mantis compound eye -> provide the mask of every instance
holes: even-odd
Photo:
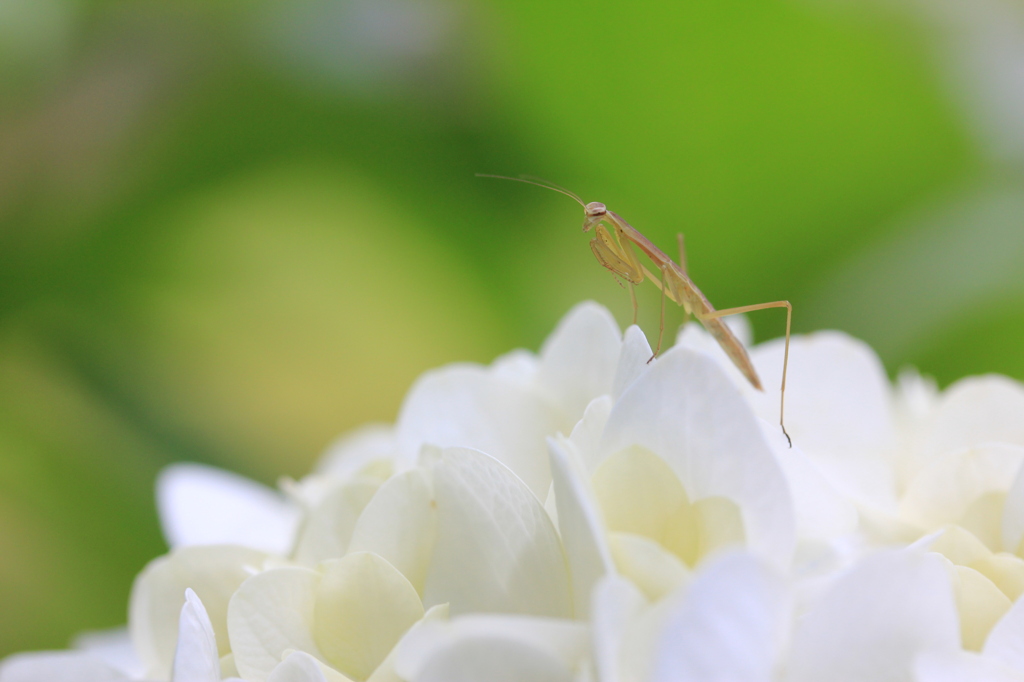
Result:
[[[599,202],[592,202],[585,205],[585,210],[588,217],[592,217],[604,215],[607,211],[606,206]]]

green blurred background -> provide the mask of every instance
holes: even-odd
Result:
[[[1024,30],[1012,32],[1022,6],[1008,0],[891,4],[812,0],[616,1],[363,0],[0,0],[0,656],[24,648],[64,647],[74,632],[123,623],[130,580],[146,561],[165,550],[154,511],[152,483],[159,468],[174,460],[208,461],[272,484],[281,475],[301,476],[335,436],[368,420],[391,421],[410,382],[426,368],[457,360],[487,361],[515,346],[535,348],[570,305],[589,297],[603,302],[628,324],[630,298],[593,259],[580,228],[582,209],[561,195],[525,185],[474,178],[474,172],[541,175],[611,207],[672,254],[675,231],[686,233],[691,274],[718,308],[786,298],[795,303],[794,331],[842,328],[875,345],[891,372],[912,363],[944,384],[964,374],[993,371],[1024,378],[1024,99],[1017,74],[1024,73]],[[761,340],[783,332],[782,313],[762,313],[751,319]],[[658,292],[641,291],[641,323],[656,333]]]

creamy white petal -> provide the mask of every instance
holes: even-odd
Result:
[[[544,437],[572,426],[560,409],[537,391],[502,378],[479,366],[453,365],[423,374],[411,389],[402,406],[397,429],[402,456],[407,463],[415,462],[424,443],[440,447],[467,447],[485,452],[504,464],[523,480],[538,499],[543,500],[550,484],[550,474]]]
[[[798,624],[792,645],[787,679],[791,682],[819,682],[823,680],[882,682],[908,679],[917,654],[930,650],[951,651],[960,649],[959,621],[950,579],[941,556],[912,550],[884,550],[868,557],[834,582]]]
[[[688,582],[691,573],[685,563],[662,545],[646,537],[629,533],[614,532],[609,534],[609,544],[616,571],[633,582],[649,600],[656,601]]]
[[[322,576],[316,590],[314,637],[324,658],[332,667],[349,676],[361,680],[369,677],[407,630],[424,616],[423,606],[415,589],[401,573],[382,558],[369,552],[356,552],[341,559],[326,562],[321,566]]]
[[[321,665],[315,658],[304,652],[297,651],[290,654],[276,667],[267,678],[267,682],[328,682],[321,670]]]
[[[1024,672],[1024,599],[1018,598],[1005,615],[997,622],[988,635],[983,650],[985,657],[998,661],[1016,670]]]
[[[540,503],[521,480],[500,462],[482,453],[462,448],[448,448],[431,467],[438,517],[436,545],[424,589],[424,603],[428,606],[448,602],[453,614],[472,612],[518,613],[564,617],[571,615],[571,597],[566,560],[556,531]]]
[[[396,669],[400,653],[407,640],[412,642],[412,660],[416,660],[417,647],[416,642],[419,638],[420,628],[427,627],[429,623],[446,621],[449,617],[449,609],[447,604],[440,604],[428,609],[422,618],[407,631],[380,665],[367,680],[367,682],[405,682]]]
[[[540,387],[555,398],[570,423],[575,423],[583,414],[585,408],[594,398],[611,392],[622,345],[622,335],[611,313],[602,306],[593,302],[584,302],[574,307],[559,323],[555,330],[545,341],[540,352],[540,365],[537,377]]]
[[[212,624],[202,603],[193,590],[187,589],[185,593],[185,603],[181,610],[177,645],[172,670],[172,682],[221,682],[220,658]]]
[[[252,549],[229,545],[184,547],[151,562],[135,580],[130,598],[129,615],[129,628],[134,646],[146,668],[148,676],[163,679],[169,679],[178,635],[179,613],[185,601],[185,590],[190,587],[200,597],[212,623],[221,655],[228,653],[227,613],[229,600],[237,587],[262,565],[267,555]]]
[[[991,549],[998,550],[1001,544],[1002,498],[1009,490],[1024,462],[1024,447],[999,444],[987,444],[956,452],[950,452],[929,461],[910,482],[900,504],[901,517],[925,528],[933,528],[949,523],[961,523],[970,510],[983,496],[998,493],[997,508],[993,511],[987,532],[976,533],[988,542],[992,534],[997,545]],[[979,523],[985,519],[974,519]]]
[[[1024,467],[1022,467],[1013,481],[1008,491],[1004,502],[1002,518],[1002,545],[1005,550],[1016,554],[1024,541]]]
[[[85,653],[68,651],[38,652],[16,654],[0,661],[0,682],[119,682],[130,679],[122,673],[116,670],[97,658]]]
[[[795,543],[795,515],[787,484],[773,453],[760,431],[759,422],[735,386],[730,383],[718,365],[706,356],[685,348],[673,348],[627,389],[612,411],[605,432],[603,450],[605,457],[634,445],[642,446],[667,461],[682,482],[691,503],[719,495],[735,503],[740,511],[749,548],[782,564],[789,562]]]
[[[1006,377],[995,375],[965,378],[950,386],[942,395],[939,404],[932,414],[924,431],[924,437],[917,456],[924,462],[945,452],[962,450],[985,442],[1000,442],[1024,446],[1024,387],[1019,383]]]
[[[622,341],[621,351],[615,373],[611,395],[616,401],[631,384],[650,368],[654,361],[649,362],[654,354],[642,330],[637,325],[631,325],[626,331]]]
[[[736,552],[724,555],[703,566],[669,614],[659,635],[650,682],[762,682],[773,678],[789,635],[792,601],[788,586],[782,577],[746,553]]]
[[[233,473],[205,465],[183,463],[167,466],[157,478],[157,505],[165,537],[172,548],[189,545],[218,544],[236,544],[275,554],[285,554],[291,549],[300,514],[299,508],[282,495],[258,483]]]
[[[228,611],[228,625],[231,647],[237,668],[243,678],[259,681],[266,680],[288,650],[302,651],[322,659],[314,637],[316,592],[321,576],[313,570],[296,567],[288,567],[269,570],[251,577],[240,586],[231,599]]]
[[[570,572],[575,616],[584,619],[589,617],[591,594],[594,584],[603,576],[614,571],[614,565],[606,538],[606,532],[593,493],[589,489],[587,473],[575,453],[575,446],[565,438],[548,438],[554,488],[561,539],[567,555]]]
[[[349,546],[349,552],[369,551],[381,556],[402,573],[422,595],[437,532],[437,517],[432,488],[426,474],[421,469],[412,469],[395,476],[384,483],[363,511],[356,523]]]

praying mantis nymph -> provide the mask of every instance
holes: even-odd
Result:
[[[476,176],[510,180],[548,188],[566,195],[577,201],[585,210],[584,232],[594,231],[595,235],[590,243],[592,251],[600,264],[629,284],[635,324],[638,306],[634,288],[647,278],[661,290],[661,314],[658,344],[649,362],[660,352],[664,330],[665,302],[666,297],[682,307],[687,315],[693,315],[712,336],[734,364],[755,389],[763,390],[759,377],[744,347],[721,318],[731,315],[773,308],[786,308],[787,314],[784,359],[780,393],[780,426],[791,447],[792,441],[784,426],[784,399],[791,329],[792,307],[789,301],[777,301],[717,310],[687,275],[683,236],[677,235],[681,263],[675,262],[626,221],[599,202],[586,203],[575,193],[546,181],[486,174]],[[634,245],[660,270],[660,277],[656,277],[640,262],[632,249]]]

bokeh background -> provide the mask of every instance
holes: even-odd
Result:
[[[473,177],[476,172],[541,175],[612,207],[672,254],[675,232],[686,232],[691,274],[718,308],[786,298],[795,303],[794,331],[841,328],[872,343],[891,372],[912,363],[944,385],[965,374],[996,371],[1024,378],[1024,4],[1015,0],[608,0],[540,2],[529,0],[0,0],[0,652],[65,646],[74,632],[123,623],[130,581],[147,560],[165,551],[154,510],[152,482],[160,467],[176,459],[213,463],[272,484],[280,475],[301,476],[335,436],[366,421],[392,421],[410,381],[427,368],[458,359],[485,362],[517,345],[535,349],[564,311],[583,298],[598,299],[629,323],[629,296],[592,260],[576,203],[545,189]],[[759,339],[781,335],[784,315],[775,310],[751,318]],[[641,291],[641,324],[656,333],[658,296],[653,286]]]

